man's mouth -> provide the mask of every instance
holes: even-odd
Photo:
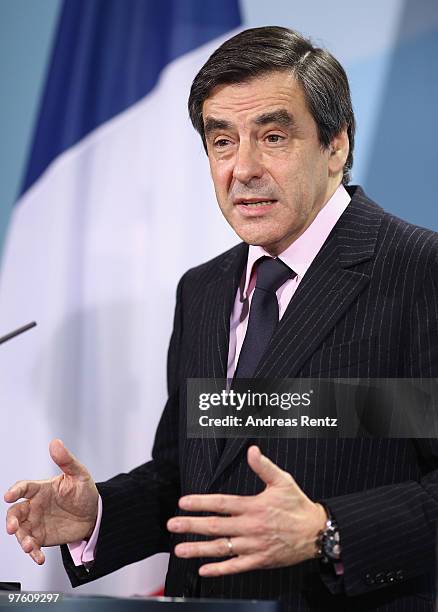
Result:
[[[240,198],[235,199],[234,204],[241,215],[246,218],[263,217],[270,214],[278,200],[261,198],[262,199],[252,198]]]
[[[276,200],[270,200],[266,199],[256,200],[251,199],[251,200],[240,199],[235,202],[236,205],[242,205],[251,208],[266,206],[272,205]]]

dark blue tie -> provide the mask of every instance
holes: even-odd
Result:
[[[247,330],[240,354],[234,378],[252,378],[259,363],[268,346],[279,320],[279,311],[276,291],[289,279],[293,278],[297,275],[285,264],[281,260],[268,257],[262,257],[257,264],[257,274],[256,285],[252,299],[250,310]]]

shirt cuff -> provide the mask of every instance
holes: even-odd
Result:
[[[95,553],[96,545],[99,533],[102,515],[102,500],[99,494],[98,503],[98,510],[96,522],[93,532],[89,540],[82,540],[67,544],[70,553],[75,566],[85,565],[93,562],[95,558]]]
[[[344,567],[342,562],[336,561],[338,562],[334,562],[334,566],[335,572],[337,576],[342,576],[344,573]]]

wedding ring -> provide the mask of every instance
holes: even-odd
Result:
[[[228,555],[230,556],[234,556],[233,546],[231,538],[227,537],[229,538],[226,538],[227,543],[228,547]]]

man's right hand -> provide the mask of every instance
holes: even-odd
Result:
[[[5,493],[4,498],[6,502],[15,504],[7,511],[6,528],[8,534],[15,535],[24,552],[28,553],[37,564],[43,564],[46,558],[40,547],[58,545],[83,540],[92,534],[97,516],[99,494],[90,473],[68,450],[59,439],[55,439],[50,443],[49,450],[52,458],[63,473],[51,479],[37,481],[23,480],[16,483]],[[23,502],[14,503],[23,498]]]

